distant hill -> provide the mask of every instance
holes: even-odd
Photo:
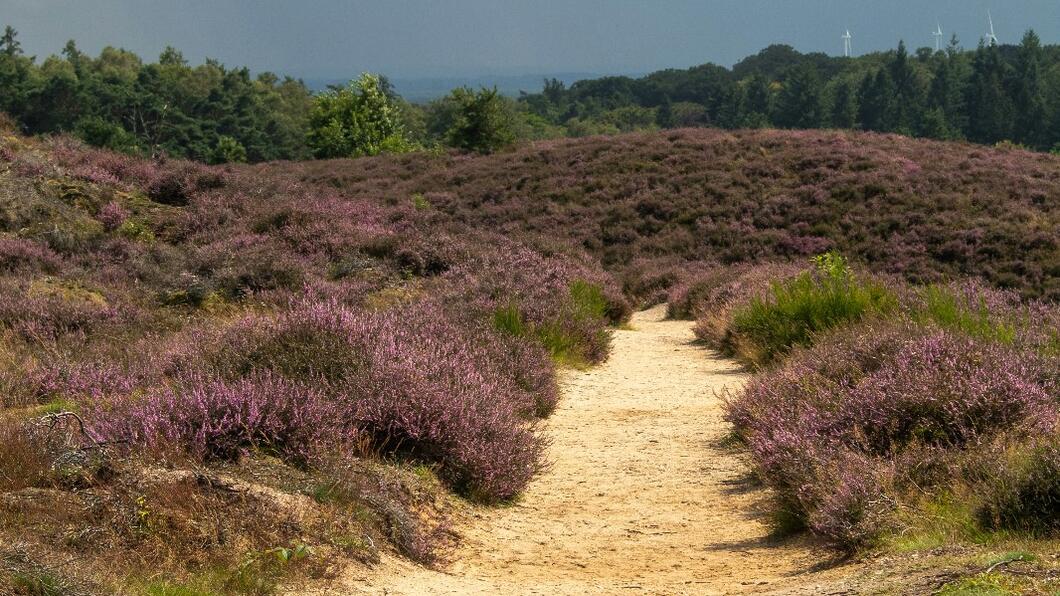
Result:
[[[785,258],[802,260],[834,248],[879,270],[919,282],[961,275],[980,276],[998,286],[1015,288],[1027,295],[1060,299],[1060,157],[1010,148],[992,148],[966,143],[918,140],[896,135],[826,131],[808,131],[683,129],[661,132],[540,142],[494,156],[416,155],[269,165],[270,171],[288,167],[298,178],[341,189],[346,195],[402,203],[421,192],[431,206],[464,222],[545,243],[575,242],[599,256],[607,267],[620,272],[644,258],[707,260],[728,263]]]

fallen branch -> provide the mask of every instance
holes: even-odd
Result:
[[[80,435],[92,443],[92,445],[87,447],[78,447],[77,450],[95,450],[106,451],[106,445],[118,443],[125,441],[100,442],[87,432],[84,420],[76,413],[69,411],[62,411],[44,415],[36,422],[37,426],[52,431],[62,423],[71,420],[76,421]]]

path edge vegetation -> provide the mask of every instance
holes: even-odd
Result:
[[[1060,376],[1060,310],[1052,303],[1023,300],[1016,295],[969,281],[919,286],[865,272],[834,252],[816,257],[808,268],[768,265],[748,269],[701,273],[674,287],[668,299],[671,315],[697,318],[696,334],[702,342],[744,362],[756,372],[745,388],[725,395],[727,413],[758,477],[776,492],[772,521],[778,534],[810,530],[842,552],[863,556],[888,553],[955,552],[938,564],[961,570],[982,566],[981,572],[943,586],[943,594],[990,588],[1004,594],[1057,589],[1056,562],[1049,558],[1057,546],[1060,494]],[[1010,553],[1020,571],[1010,574],[989,553]]]

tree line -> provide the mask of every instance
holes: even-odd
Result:
[[[1018,46],[979,45],[974,51],[963,50],[955,37],[943,52],[924,48],[909,53],[904,46],[851,59],[800,53],[788,46],[773,45],[729,69],[711,64],[656,72],[641,78],[611,77],[579,81],[569,86],[547,79],[541,91],[507,99],[494,89],[457,89],[443,98],[417,105],[403,100],[384,76],[366,74],[348,84],[313,93],[302,81],[266,72],[253,76],[247,68],[228,68],[214,59],[192,67],[177,50],[168,47],[153,64],[128,51],[107,46],[96,58],[85,54],[70,40],[61,52],[40,62],[22,51],[16,32],[8,26],[0,40],[0,108],[30,134],[70,133],[93,145],[141,155],[169,155],[213,163],[345,157],[449,147],[487,153],[523,140],[697,126],[729,128],[839,128],[871,130],[942,139],[962,139],[991,144],[1006,141],[1041,150],[1060,149],[1060,46],[1044,46],[1032,30]]]
[[[167,155],[214,163],[362,156],[385,152],[405,152],[445,146],[486,153],[524,139],[562,136],[562,130],[533,115],[525,105],[500,95],[495,89],[456,89],[446,97],[421,106],[404,101],[385,77],[367,74],[345,86],[314,93],[301,81],[267,72],[252,76],[248,68],[228,68],[214,59],[193,67],[178,50],[167,47],[153,64],[131,52],[106,46],[96,58],[81,52],[73,40],[58,54],[40,61],[24,53],[15,30],[8,25],[0,39],[0,109],[28,134],[72,134],[92,145],[140,155]]]
[[[802,54],[785,45],[774,45],[728,69],[710,64],[683,70],[664,70],[641,78],[611,77],[576,82],[568,88],[556,80],[546,81],[542,93],[526,94],[520,99],[550,123],[564,126],[571,135],[610,133],[641,129],[698,126],[729,128],[829,128],[860,129],[950,140],[961,139],[990,144],[1008,141],[1039,150],[1060,149],[1060,46],[1044,46],[1034,31],[1028,31],[1018,46],[979,45],[974,51],[963,50],[955,37],[942,52],[923,47],[910,54],[903,42],[894,50],[854,58],[832,57],[820,53]]]

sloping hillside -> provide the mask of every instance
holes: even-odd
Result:
[[[281,165],[291,176],[340,189],[346,195],[404,203],[421,193],[425,203],[468,223],[541,242],[570,241],[586,247],[614,270],[628,269],[639,258],[666,257],[727,263],[778,258],[801,258],[835,248],[881,272],[899,274],[913,281],[935,281],[947,276],[974,275],[1029,296],[1060,298],[1060,157],[1012,149],[919,140],[893,135],[835,132],[684,130],[537,143],[495,156],[413,155]]]
[[[588,365],[607,359],[612,325],[630,314],[616,286],[591,258],[540,253],[519,243],[446,221],[443,215],[407,203],[393,206],[350,200],[278,179],[180,161],[148,161],[91,149],[65,138],[28,139],[0,130],[0,542],[0,594],[232,593],[263,594],[287,576],[325,577],[341,561],[370,562],[388,549],[427,562],[446,541],[445,487],[474,501],[511,500],[546,466],[544,438],[536,431],[558,402],[557,363]]]

